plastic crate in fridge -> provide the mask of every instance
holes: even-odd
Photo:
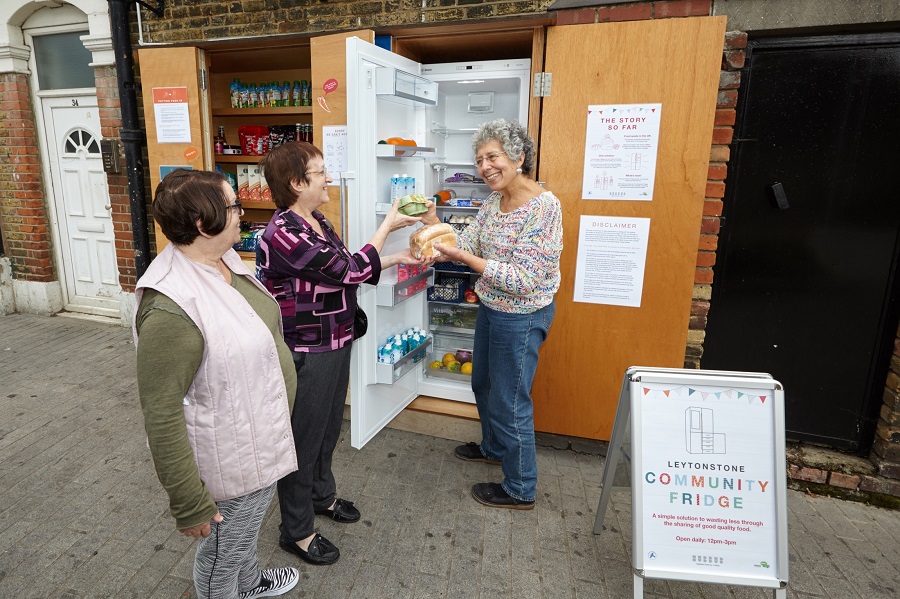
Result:
[[[464,288],[461,286],[433,286],[428,288],[428,301],[439,301],[461,303],[464,299]]]
[[[439,270],[453,272],[472,272],[467,265],[458,265],[454,263],[450,262],[436,262],[433,266],[434,269]]]

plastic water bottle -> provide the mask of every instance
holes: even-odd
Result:
[[[391,204],[406,194],[401,193],[401,189],[400,174],[394,174],[391,178],[391,183],[390,198]]]

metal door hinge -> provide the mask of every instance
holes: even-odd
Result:
[[[534,74],[532,93],[532,97],[548,97],[551,95],[552,79],[552,73],[542,73]]]
[[[208,91],[208,71],[205,69],[200,69],[199,74],[199,86],[202,91]]]

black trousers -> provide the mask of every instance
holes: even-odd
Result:
[[[282,542],[288,543],[303,539],[313,534],[315,511],[327,510],[335,500],[336,484],[332,469],[332,456],[340,435],[344,408],[348,387],[352,346],[348,345],[342,349],[321,353],[307,353],[297,352],[293,354],[297,375],[297,391],[291,419],[298,464],[298,470],[281,479],[277,484],[281,515],[280,537]]]

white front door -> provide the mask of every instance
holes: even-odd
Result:
[[[116,259],[114,233],[110,202],[100,149],[101,131],[96,97],[93,93],[41,98],[55,208],[56,230],[62,281],[66,292],[66,310],[119,317],[119,301],[121,293]]]

